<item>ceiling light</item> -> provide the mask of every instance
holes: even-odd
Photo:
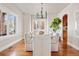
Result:
[[[42,2],[41,4],[41,12],[40,13],[36,13],[36,18],[39,19],[43,19],[47,18],[47,11],[43,11],[43,7],[44,9],[43,4]]]

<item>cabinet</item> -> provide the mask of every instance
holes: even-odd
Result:
[[[47,31],[47,19],[35,19],[37,20],[33,19],[31,25],[31,31],[34,32],[38,32],[39,34],[40,31],[44,32],[44,35]]]

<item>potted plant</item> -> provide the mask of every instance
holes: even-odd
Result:
[[[55,17],[51,22],[48,23],[50,24],[48,24],[50,28],[52,28],[55,33],[60,27],[59,26],[60,22],[61,24],[61,19],[59,17]]]

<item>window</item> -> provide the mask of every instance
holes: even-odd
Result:
[[[4,36],[7,35],[7,31],[6,24],[6,18],[5,20],[6,13],[0,11],[0,36]]]
[[[8,33],[12,35],[13,34],[15,34],[16,30],[16,16],[12,15],[13,14],[8,14]]]
[[[16,16],[13,14],[2,12],[0,10],[0,36],[10,35],[15,34],[16,30]]]

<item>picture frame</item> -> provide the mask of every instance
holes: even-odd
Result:
[[[77,10],[74,14],[75,22],[75,32],[78,37],[79,34],[79,12]]]

